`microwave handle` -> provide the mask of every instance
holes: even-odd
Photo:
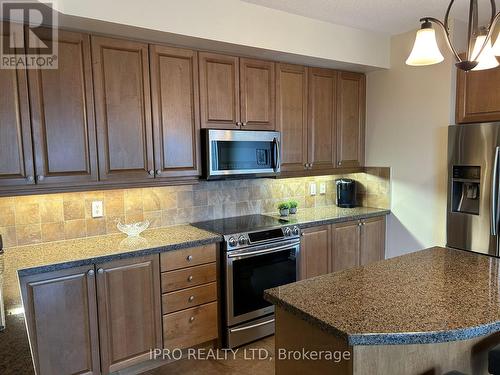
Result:
[[[280,146],[279,142],[277,138],[274,138],[273,141],[274,151],[273,149],[274,161],[274,171],[277,172],[280,170]]]

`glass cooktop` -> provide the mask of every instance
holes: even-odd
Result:
[[[194,223],[190,224],[196,227],[202,229],[222,235],[227,235],[239,233],[255,231],[277,227],[288,224],[288,221],[279,219],[274,217],[257,214],[253,215],[248,215],[207,221]]]

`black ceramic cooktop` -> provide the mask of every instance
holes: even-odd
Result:
[[[250,215],[227,218],[194,223],[190,224],[196,227],[202,229],[222,235],[227,235],[239,233],[256,231],[266,229],[277,227],[287,224],[287,221],[282,220],[269,216],[256,214],[254,215]]]

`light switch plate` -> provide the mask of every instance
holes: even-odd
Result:
[[[322,195],[326,194],[326,184],[325,182],[321,182],[320,184],[319,191],[320,189],[319,193]]]
[[[93,201],[92,204],[92,218],[99,218],[103,217],[103,202],[101,201]]]
[[[316,195],[316,183],[310,183],[310,195],[312,196]]]

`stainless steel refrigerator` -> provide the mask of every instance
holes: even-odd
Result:
[[[448,197],[447,230],[447,246],[486,254],[495,256],[499,256],[499,165],[500,143],[500,122],[490,123],[459,125],[450,126],[448,132]]]

